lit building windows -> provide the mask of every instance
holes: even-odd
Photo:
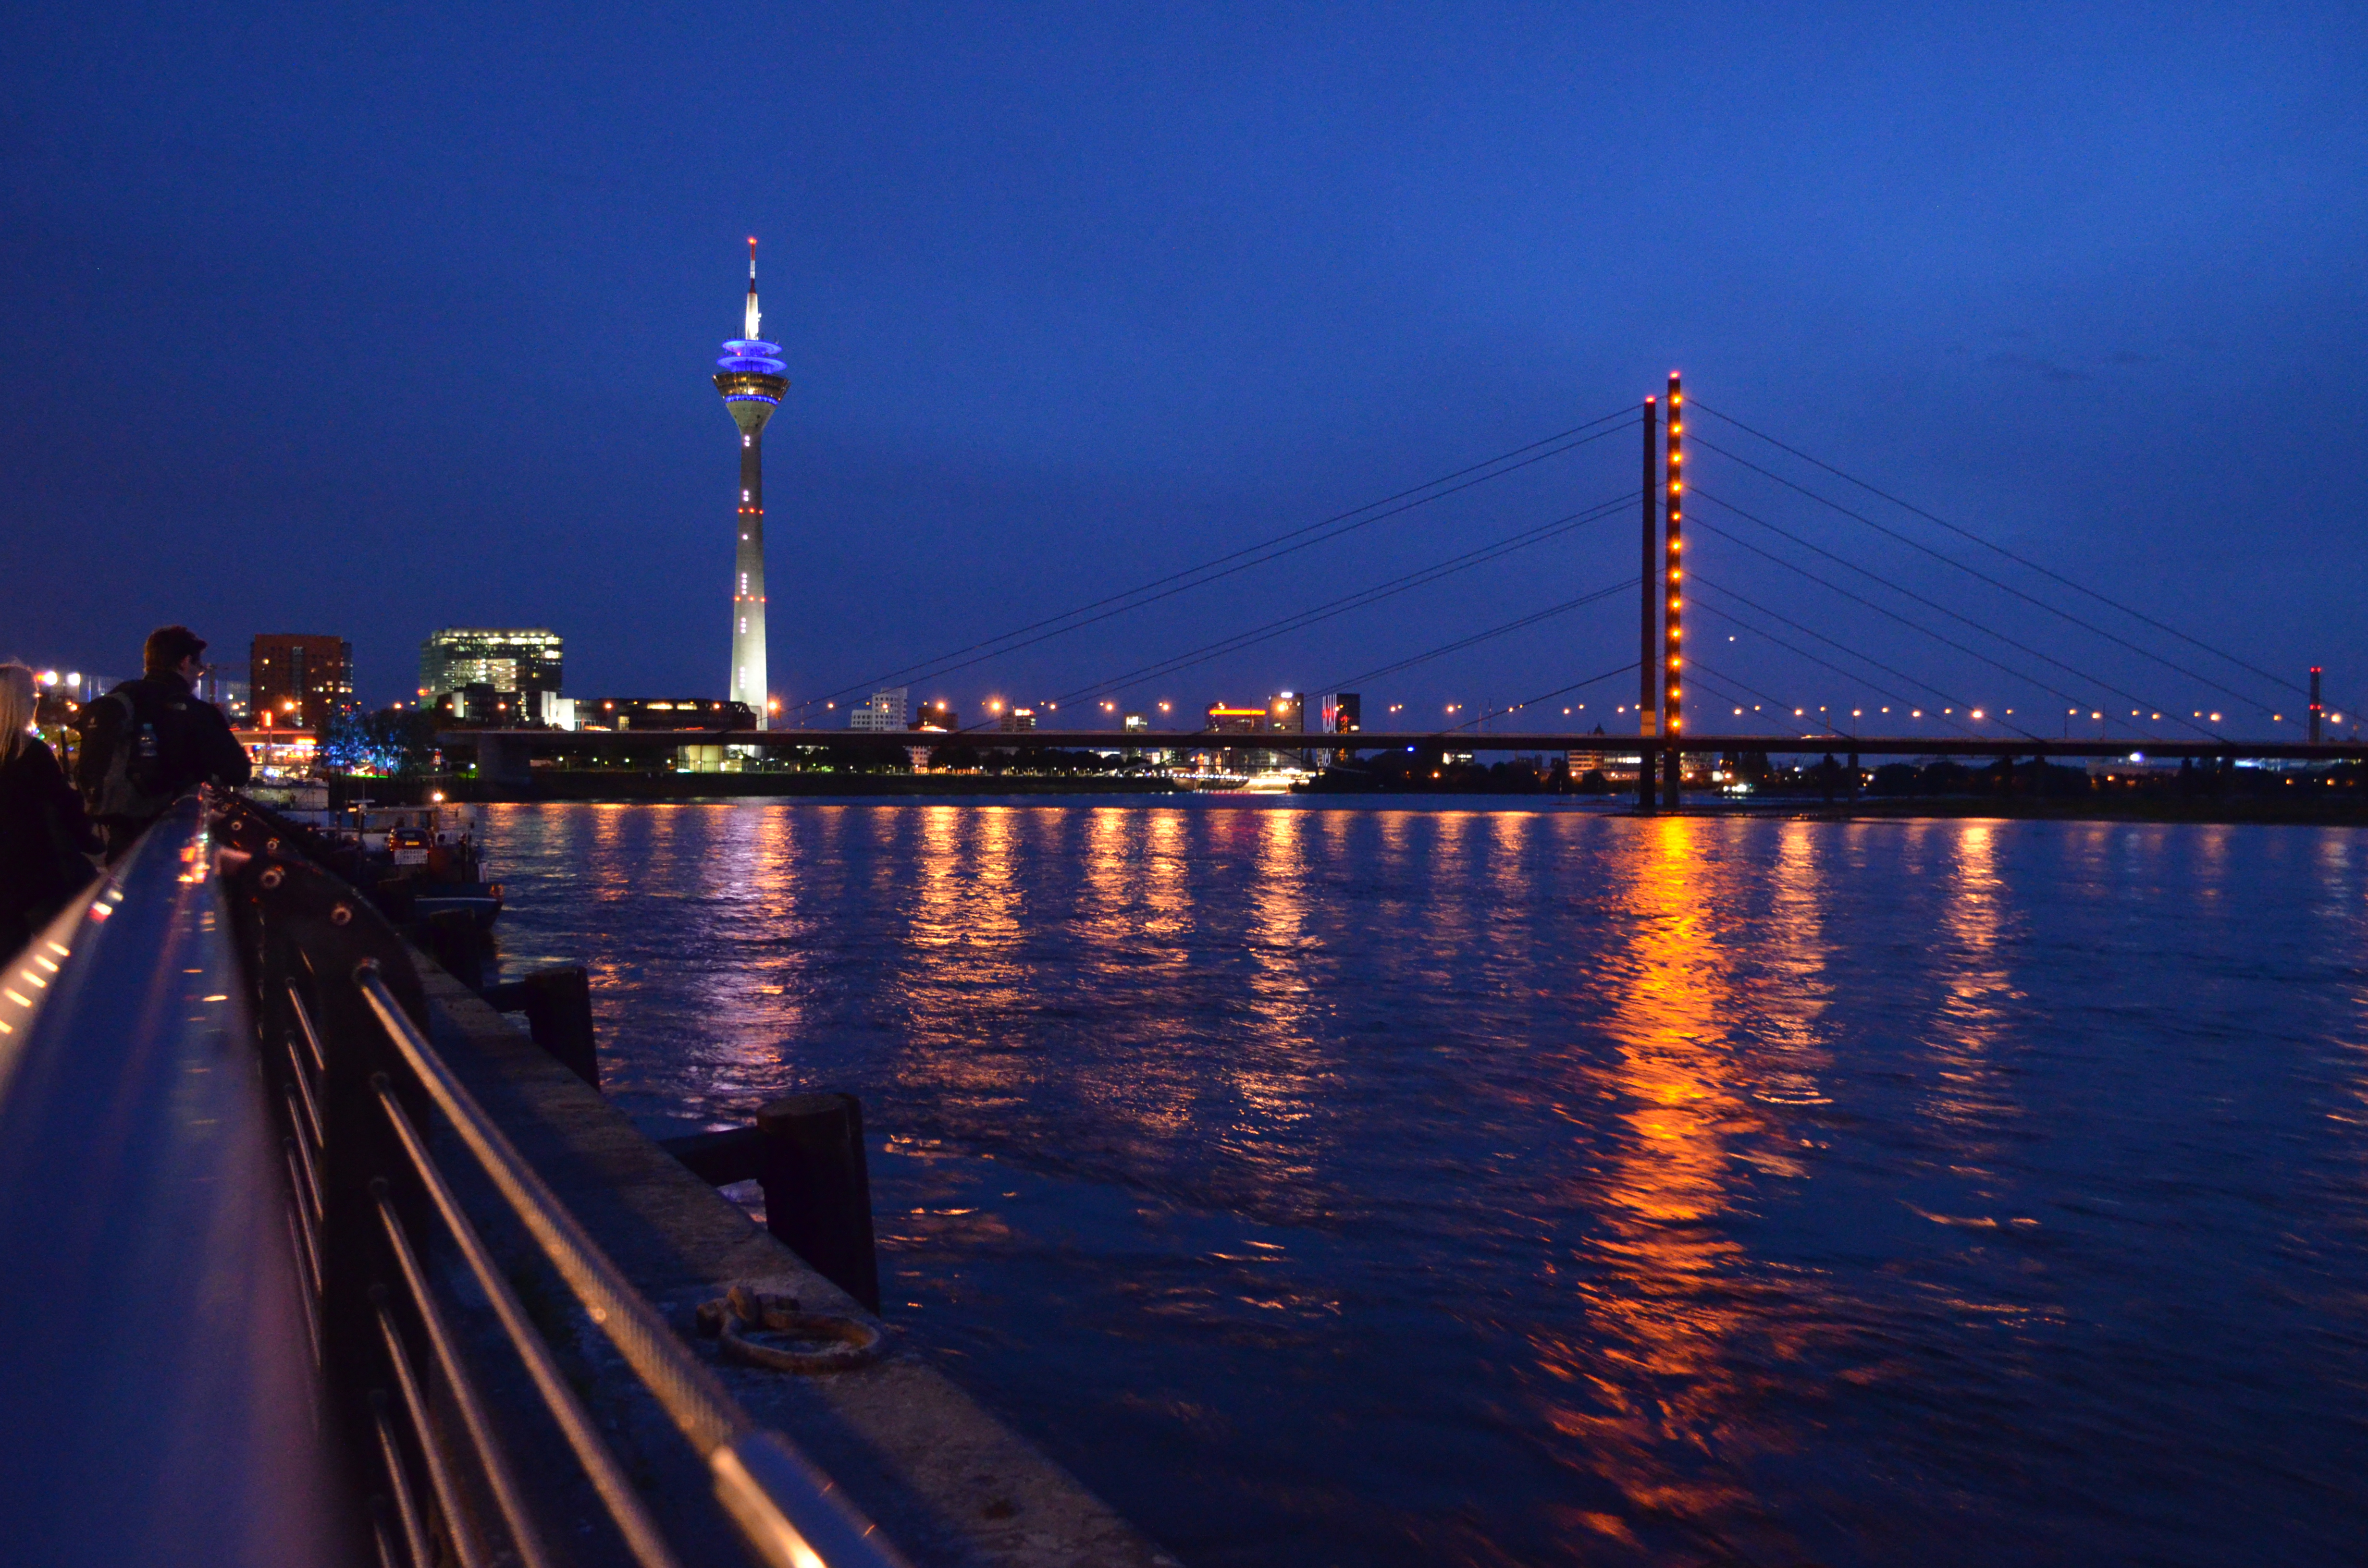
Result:
[[[424,702],[479,685],[497,693],[547,692],[555,695],[562,690],[562,637],[545,628],[511,629],[449,628],[434,631],[422,645],[418,686]]]

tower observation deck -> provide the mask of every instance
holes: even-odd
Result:
[[[743,338],[725,341],[713,381],[742,436],[734,584],[732,655],[728,698],[749,705],[759,729],[769,728],[764,566],[761,436],[789,384],[780,345],[762,340],[756,274],[756,239],[749,239],[749,273]]]

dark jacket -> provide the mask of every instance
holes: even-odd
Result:
[[[98,850],[77,796],[48,746],[37,737],[28,737],[19,751],[0,767],[0,956],[15,952],[47,923],[71,896],[91,881],[97,871],[86,856]]]
[[[138,716],[156,727],[159,756],[160,804],[136,825],[154,820],[174,798],[204,782],[233,786],[248,781],[251,762],[219,709],[194,697],[188,685],[172,672],[155,672],[120,685],[88,708],[88,725],[75,771],[85,800],[95,800],[116,749],[136,721],[129,719],[115,696],[129,698]]]

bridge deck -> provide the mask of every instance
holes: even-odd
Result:
[[[438,733],[438,744],[447,747],[493,744],[538,751],[597,748],[647,750],[720,744],[773,749],[965,744],[980,748],[1020,746],[1071,750],[1297,751],[1421,749],[1535,753],[1583,751],[1629,755],[1648,747],[1657,753],[1670,744],[1662,738],[1573,733],[1371,732],[1348,734],[1041,730],[1009,733],[981,730],[871,732],[848,730],[658,731],[459,730]],[[2159,740],[2054,738],[2017,735],[1942,737],[1796,733],[1746,734],[1697,733],[1685,739],[1680,750],[1701,754],[1759,750],[1782,755],[1854,753],[1861,756],[2068,757],[2230,758],[2346,762],[2368,760],[2368,741],[2307,742],[2239,738]]]

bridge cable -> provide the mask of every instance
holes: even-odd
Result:
[[[1952,705],[1965,706],[1963,701],[1937,687],[1874,659],[1814,630],[1706,579],[1696,571],[1691,581],[1745,605],[1866,664],[1913,685],[1941,694]],[[1912,708],[1916,706],[1915,700],[1884,687],[1859,674],[1844,669],[1713,604],[1703,608],[1810,660]],[[2041,738],[2019,726],[2009,725],[2034,740]]]
[[[1091,683],[1053,699],[1065,702],[1118,689],[1185,668],[1237,649],[1356,609],[1580,528],[1622,511],[1636,501],[1639,492],[1626,494],[1428,567],[1424,567],[1327,603],[1120,676]]]
[[[1375,670],[1327,685],[1326,689],[1337,690],[1376,675],[1390,674],[1569,612],[1609,597],[1635,590],[1642,579],[1633,576],[1571,599]],[[1633,660],[1619,669],[1523,701],[1522,706],[1634,670],[1637,662]],[[951,732],[924,732],[931,734],[963,735],[981,728],[978,724]],[[1618,505],[1623,506],[1634,499],[1634,495]],[[933,740],[927,744],[943,744]]]
[[[1434,733],[1443,736],[1453,734],[1470,725],[1484,722],[1490,717],[1512,713],[1537,702],[1548,700],[1634,671],[1640,661],[1632,660],[1624,665],[1550,691],[1538,694],[1494,713],[1486,711],[1448,730]],[[1641,579],[1633,579],[1604,592],[1623,592],[1637,585]],[[1540,615],[1560,613],[1576,605],[1567,605]],[[1608,742],[1617,737],[1604,736]]]
[[[1633,575],[1622,582],[1600,588],[1561,603],[1366,672],[1327,682],[1325,689],[1338,691],[1376,677],[1390,675],[1483,642],[1635,588],[1642,579]]]
[[[1064,612],[794,705],[792,712],[901,678],[910,681],[933,678],[1087,626],[1273,561],[1564,454],[1619,432],[1620,427],[1582,435],[1613,420],[1633,424],[1638,415],[1632,408],[1600,417],[1377,501],[1337,514]]]
[[[1693,673],[1689,678],[1697,681],[1706,681],[1713,686],[1727,687],[1730,698],[1737,688],[1748,695],[1759,697],[1765,702],[1775,704],[1782,709],[1792,705],[1736,677],[1722,675],[1697,659],[1690,666]],[[1711,736],[1710,740],[1744,738]],[[1834,729],[1829,720],[1820,719],[1830,729]],[[1736,624],[1746,624],[1736,619]]]
[[[2014,648],[2152,710],[2160,707],[2003,633],[1996,631],[1897,583],[1800,538],[1779,527],[1697,488],[1694,494],[1809,550]],[[1714,526],[1703,523],[1704,529],[1778,563],[1827,588],[2067,701],[2078,702],[2080,699],[1954,641]],[[2191,720],[2175,721],[2219,740],[2219,734]]]
[[[1839,649],[1842,653],[1850,653],[1850,658],[1858,658],[1865,664],[1871,664],[1886,675],[1895,675],[1913,687],[1923,687],[1924,691],[1930,691],[1944,699],[1944,703],[1967,710],[1973,710],[1973,703],[1968,703],[1964,697],[1957,697],[1950,691],[1946,691],[1943,687],[1937,687],[1928,680],[1924,680],[1917,675],[1908,675],[1906,670],[1899,670],[1884,664],[1879,658],[1875,658],[1861,652],[1844,642],[1839,642],[1824,632],[1819,632],[1807,625],[1802,625],[1799,620],[1794,620],[1780,611],[1776,611],[1744,597],[1729,587],[1723,587],[1717,583],[1713,583],[1698,570],[1693,574],[1693,580],[1707,589],[1732,599],[1739,604],[1748,604],[1764,616],[1771,616],[1778,620],[1782,620],[1794,630],[1808,637],[1816,637],[1817,642],[1824,642],[1825,646]],[[1712,604],[1704,608],[1710,608],[1710,613],[1714,613],[1714,616],[1725,616],[1737,625],[1742,625],[1758,637],[1767,637],[1768,642],[1775,642],[1781,647],[1787,647],[1796,653],[1800,653],[1806,658],[1816,658],[1816,653],[1811,653],[1778,637],[1761,625],[1754,625],[1741,616],[1737,616],[1732,611],[1726,611],[1726,608],[1719,608],[1716,604]],[[1747,550],[1750,550],[1750,546],[1732,535],[1727,535],[1717,528],[1713,528],[1708,524],[1702,524],[1702,528],[1709,533],[1716,533],[1721,538],[1726,538],[1727,542],[1736,542],[1736,545],[1743,545]],[[1910,706],[1919,706],[1912,697],[1901,697],[1895,691],[1884,691],[1882,687],[1874,687],[1879,691],[1883,691],[1884,697],[1891,697],[1898,701],[1903,701]],[[1769,557],[1769,559],[1778,559],[1782,566],[1790,566],[1790,562],[1782,562],[1777,557]],[[1867,680],[1862,675],[1858,675],[1853,680]],[[1883,608],[1879,603],[1870,608]],[[2008,675],[2015,675],[2015,670],[2008,670]],[[1825,666],[1829,670],[1836,667],[1829,665]],[[1757,551],[1757,554],[1767,554],[1767,551]],[[1980,658],[1980,653],[1975,653],[1975,658]],[[2006,668],[2006,665],[1998,665],[1998,668]],[[1873,685],[1873,682],[1866,682],[1866,685]],[[1824,660],[1817,663],[1824,664]],[[1951,647],[1956,647],[1955,643]],[[1967,652],[1973,652],[1972,648]],[[2031,739],[2036,739],[2035,735]]]
[[[2082,594],[2244,669],[2299,696],[2305,693],[2302,687],[2134,608],[1948,520],[1907,502],[1779,439],[1696,401],[1691,405],[1799,458],[1911,513],[1965,538]]]
[[[1695,444],[1705,448],[1941,562],[2146,658],[2164,665],[2251,706],[2259,700],[2064,609],[1869,517],[1697,436]]]

